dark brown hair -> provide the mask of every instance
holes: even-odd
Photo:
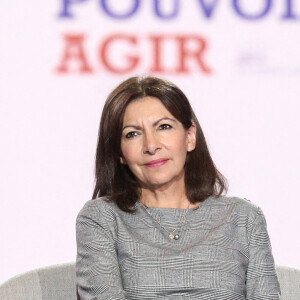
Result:
[[[127,106],[131,101],[143,98],[148,96],[158,98],[166,108],[176,119],[182,123],[183,127],[187,130],[194,122],[196,126],[196,146],[194,150],[187,153],[187,157],[185,165],[185,183],[187,196],[191,203],[196,203],[204,200],[210,195],[219,196],[225,191],[227,193],[227,183],[225,178],[216,168],[209,152],[203,132],[186,96],[177,86],[166,80],[155,77],[132,77],[123,82],[111,92],[106,101],[103,110],[101,119],[96,153],[95,170],[95,186],[93,194],[93,199],[102,196],[107,196],[110,201],[114,201],[121,210],[128,212],[135,212],[134,205],[138,201],[140,194],[139,186],[134,176],[128,166],[120,163],[121,149],[121,138],[124,114]]]

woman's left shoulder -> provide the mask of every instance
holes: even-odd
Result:
[[[228,195],[224,196],[214,197],[212,201],[210,202],[219,205],[223,205],[229,208],[240,214],[253,215],[255,215],[262,210],[261,209],[255,202],[246,198],[235,196],[226,196]]]

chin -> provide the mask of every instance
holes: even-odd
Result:
[[[164,185],[168,185],[169,183],[173,182],[175,178],[156,178],[158,179],[153,179],[148,181],[147,184],[148,186],[155,187],[160,187]]]

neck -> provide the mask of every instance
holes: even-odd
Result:
[[[150,188],[142,187],[141,192],[140,202],[145,205],[149,207],[172,208],[178,208],[183,209],[187,208],[189,204],[190,204],[189,209],[195,206],[198,204],[192,204],[191,205],[186,195],[184,180],[179,180],[165,186],[154,187]]]

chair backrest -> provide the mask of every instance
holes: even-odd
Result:
[[[14,277],[0,285],[0,299],[3,300],[76,300],[75,267],[74,261],[69,263],[59,264],[30,271]],[[276,269],[282,292],[282,300],[300,300],[300,270],[291,267],[276,265]]]
[[[295,268],[289,267],[288,266],[276,265],[276,270],[281,289],[282,295],[282,300],[295,300],[300,299],[300,270]]]
[[[41,268],[18,275],[12,278],[0,285],[0,299],[3,300],[76,300],[75,270],[75,265],[74,261],[69,263],[59,264]]]

